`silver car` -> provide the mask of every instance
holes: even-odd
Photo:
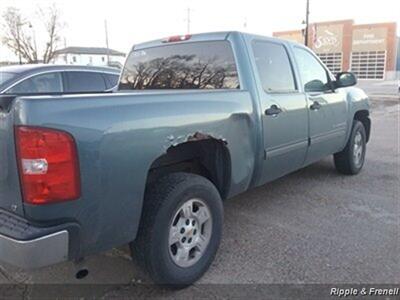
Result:
[[[28,64],[26,65],[6,66],[0,68],[0,94],[21,95],[65,94],[103,92],[110,90],[117,85],[119,74],[119,70],[114,68],[102,67],[80,66],[62,65]]]

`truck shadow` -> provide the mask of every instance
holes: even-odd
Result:
[[[289,198],[293,199],[298,193],[303,195],[308,191],[315,191],[333,183],[343,180],[343,176],[336,172],[331,159],[326,159],[267,184],[225,201],[225,227],[221,250],[213,267],[200,282],[207,282],[214,279],[209,278],[215,271],[215,266],[227,263],[228,265],[233,263],[226,254],[226,247],[231,247],[232,241],[238,241],[238,235],[252,236],[253,226],[259,226],[256,218],[266,218],[278,210],[282,212],[289,208],[284,204]],[[78,284],[113,285],[152,284],[147,274],[140,269],[135,261],[131,259],[128,246],[124,246],[101,254],[92,256],[87,258],[85,265],[90,271],[89,276],[81,280],[74,279],[76,269],[72,263],[65,263],[43,269],[27,272],[7,266],[2,267],[2,273],[7,274],[7,278],[1,278],[1,283]],[[243,220],[253,219],[253,224],[249,223]]]

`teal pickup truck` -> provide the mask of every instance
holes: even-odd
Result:
[[[337,170],[344,174],[358,174],[363,166],[371,127],[367,95],[355,86],[356,78],[349,71],[333,75],[311,50],[301,45],[282,40],[236,32],[214,33],[171,37],[134,46],[127,58],[115,93],[16,97],[5,95],[0,97],[0,260],[24,268],[37,268],[69,260],[79,261],[88,255],[130,243],[133,255],[148,271],[156,283],[184,286],[192,283],[201,277],[213,261],[221,240],[223,223],[223,200],[227,199],[304,167],[332,154]]]

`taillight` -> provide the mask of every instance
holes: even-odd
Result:
[[[80,189],[79,166],[75,142],[72,136],[66,132],[44,128],[19,126],[15,128],[16,145],[23,196],[25,202],[38,205],[45,204],[49,204],[63,201],[74,200],[80,197]]]

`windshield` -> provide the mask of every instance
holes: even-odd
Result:
[[[213,41],[211,42],[198,42],[168,45],[155,47],[131,52],[128,58],[120,81],[119,88],[121,90],[166,89],[239,89],[239,81],[233,53],[229,41]]]
[[[0,85],[1,85],[6,82],[15,77],[17,75],[14,73],[8,72],[4,72],[0,71]]]

